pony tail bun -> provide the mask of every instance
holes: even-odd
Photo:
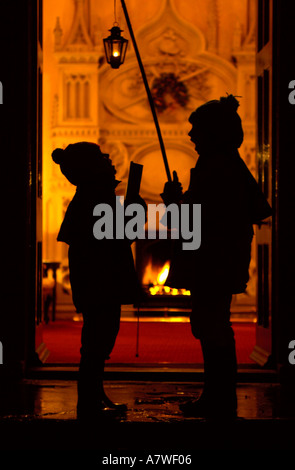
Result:
[[[220,100],[220,104],[221,104],[228,110],[234,112],[236,112],[240,104],[239,103],[235,96],[234,96],[231,94],[226,97],[221,97]]]
[[[61,148],[56,148],[52,153],[51,155],[53,160],[56,164],[61,164],[64,157],[64,150]]]

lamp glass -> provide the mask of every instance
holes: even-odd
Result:
[[[103,40],[107,62],[111,65],[112,68],[118,68],[124,62],[128,43],[128,40],[127,40],[121,36],[121,31],[119,27],[115,26],[110,30],[111,34],[108,38]]]

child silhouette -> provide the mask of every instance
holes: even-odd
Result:
[[[189,189],[183,194],[176,173],[172,182],[166,182],[162,196],[166,205],[170,203],[201,204],[201,245],[198,250],[185,252],[177,247],[171,263],[171,267],[166,284],[173,287],[190,289],[192,296],[191,328],[193,336],[201,341],[204,363],[204,389],[200,398],[187,403],[181,406],[182,411],[188,415],[207,417],[224,417],[235,418],[237,411],[236,384],[237,365],[234,335],[230,320],[230,307],[233,294],[245,292],[249,278],[249,267],[253,234],[253,224],[257,224],[271,215],[271,209],[254,178],[239,155],[238,150],[243,141],[243,132],[241,120],[237,112],[239,104],[235,97],[231,95],[211,101],[199,107],[189,118],[192,128],[189,134],[199,155],[195,168],[191,170],[191,179]]]
[[[98,145],[86,141],[68,145],[65,149],[55,149],[52,154],[53,161],[60,165],[61,171],[70,182],[77,187],[76,192],[68,207],[58,235],[57,240],[69,244],[68,258],[73,302],[77,311],[83,314],[83,324],[81,338],[81,355],[79,368],[77,414],[78,418],[88,417],[107,409],[126,411],[126,405],[114,403],[105,395],[103,384],[105,361],[109,356],[114,346],[120,325],[121,305],[133,303],[140,298],[141,292],[136,274],[129,239],[96,239],[93,234],[94,217],[93,210],[96,205],[101,203],[108,204],[113,210],[113,224],[116,219],[116,196],[115,189],[119,182],[115,178],[116,171],[108,155],[102,153]],[[142,197],[138,196],[129,203],[137,202],[146,207]]]

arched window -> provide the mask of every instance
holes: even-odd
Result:
[[[67,78],[65,88],[65,104],[64,119],[89,119],[90,115],[90,84],[85,76],[81,76],[72,75]]]
[[[71,82],[67,82],[66,87],[66,118],[71,118],[71,89],[72,85]]]
[[[75,116],[76,118],[80,118],[81,116],[81,86],[79,81],[77,81],[75,87]]]
[[[84,116],[85,118],[89,118],[90,114],[89,111],[89,107],[90,89],[89,83],[88,81],[84,83]]]

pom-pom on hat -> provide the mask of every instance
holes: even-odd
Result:
[[[60,148],[56,148],[52,153],[52,157],[53,161],[57,164],[61,164],[63,158],[64,152],[64,150]]]
[[[89,142],[79,142],[77,143],[68,145],[65,149],[57,148],[52,152],[52,158],[55,163],[60,165],[61,171],[68,180],[71,183],[76,186],[79,184],[93,182],[103,178],[105,182],[109,181],[111,182],[115,181],[115,172],[107,155],[102,153],[100,148],[97,144]]]
[[[221,97],[220,100],[213,100],[206,103],[195,110],[190,116],[189,121],[198,131],[198,138],[202,143],[201,145],[205,146],[205,145],[218,147],[222,149],[236,149],[240,147],[243,141],[244,134],[242,127],[241,119],[237,112],[239,105],[238,101],[233,95],[229,95],[226,97]]]

